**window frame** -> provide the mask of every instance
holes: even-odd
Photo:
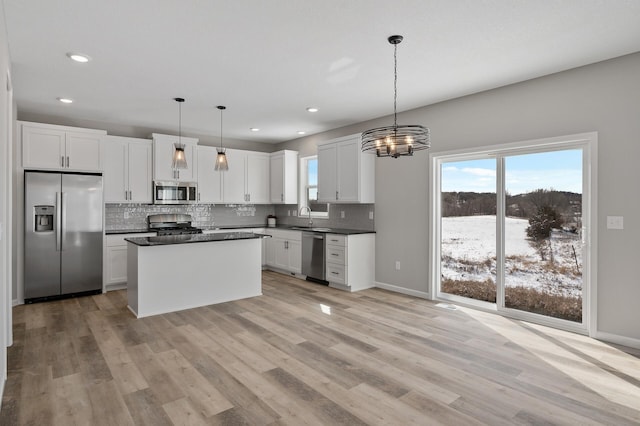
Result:
[[[301,208],[308,207],[308,192],[309,188],[317,188],[318,185],[309,185],[309,171],[308,162],[311,160],[317,160],[317,154],[300,158],[299,171],[300,169],[299,178],[298,216],[300,214]],[[318,219],[329,219],[330,204],[326,203],[328,211],[324,212],[315,211],[311,210],[311,218]]]
[[[593,336],[597,329],[597,249],[597,225],[595,220],[597,212],[597,152],[598,136],[597,131],[571,135],[449,151],[429,154],[430,174],[429,196],[430,206],[428,215],[430,238],[428,255],[430,268],[428,279],[429,297],[433,300],[447,301],[497,313],[506,317],[533,322],[557,328]],[[569,149],[576,148],[583,150],[583,227],[583,236],[585,247],[583,280],[583,322],[575,325],[567,321],[519,311],[488,303],[471,301],[457,296],[446,296],[440,293],[441,251],[440,247],[441,235],[440,217],[441,213],[441,165],[452,160],[459,161],[493,157],[497,159],[497,192],[503,195],[505,188],[501,186],[504,181],[504,158],[513,155]],[[504,232],[503,226],[498,226],[497,246],[504,246],[503,236]],[[498,205],[498,215],[504,215],[504,205]],[[505,255],[499,247],[498,257]],[[503,300],[503,295],[497,294],[497,300]],[[498,203],[503,203],[502,196],[498,196]],[[503,265],[504,259],[498,258],[499,263]],[[504,278],[497,277],[502,282]]]

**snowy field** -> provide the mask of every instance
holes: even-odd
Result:
[[[543,261],[539,253],[530,243],[526,235],[527,219],[507,218],[505,224],[506,272],[505,276],[506,286],[518,286],[531,287],[553,294],[577,297],[581,295],[582,279],[582,257],[580,239],[577,234],[554,232],[551,239],[551,251],[547,253],[547,259]],[[496,276],[496,235],[495,230],[496,216],[465,216],[461,217],[447,217],[442,219],[442,277],[457,280],[484,281],[488,278],[495,282]]]

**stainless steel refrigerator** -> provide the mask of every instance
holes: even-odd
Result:
[[[70,295],[94,294],[102,291],[103,209],[103,189],[102,176],[94,174],[39,172],[25,171],[25,237],[24,270],[24,298],[27,303]]]

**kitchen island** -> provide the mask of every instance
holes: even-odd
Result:
[[[246,298],[261,295],[261,240],[265,235],[247,232],[227,232],[229,233],[176,235],[127,238],[128,245],[127,262],[128,286],[127,291],[128,307],[138,318]]]

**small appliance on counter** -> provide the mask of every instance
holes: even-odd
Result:
[[[272,215],[268,215],[267,220],[267,226],[270,227],[276,227],[276,216]]]
[[[158,236],[176,235],[197,234],[202,233],[201,229],[192,226],[192,217],[188,214],[156,214],[147,216],[148,230],[152,232],[157,232]]]

